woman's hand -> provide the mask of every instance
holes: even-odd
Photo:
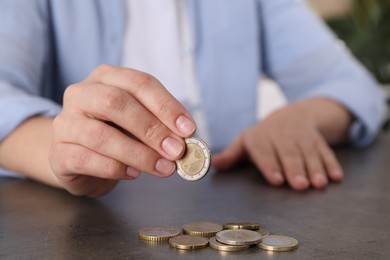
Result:
[[[340,181],[343,177],[342,169],[334,153],[327,143],[336,144],[346,140],[348,128],[352,120],[351,116],[347,110],[336,102],[323,98],[317,98],[289,105],[273,113],[263,121],[256,124],[242,133],[232,144],[219,154],[213,156],[213,164],[216,168],[223,169],[230,168],[243,159],[250,158],[270,184],[277,186],[287,182],[293,189],[304,190],[311,186],[321,188],[327,186],[329,180]]]
[[[148,74],[134,70],[106,65],[101,65],[91,73],[88,79],[68,87],[64,95],[63,111],[55,119],[53,125],[53,135],[49,159],[51,167],[62,185],[70,192],[77,195],[99,196],[111,190],[120,179],[131,180],[137,178],[141,171],[149,173],[159,177],[166,177],[171,175],[175,169],[174,161],[183,155],[185,146],[183,138],[193,134],[196,127],[194,121],[185,109],[162,85],[158,80]]]

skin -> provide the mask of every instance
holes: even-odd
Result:
[[[173,161],[180,158],[184,152],[184,138],[192,135],[196,128],[195,122],[185,109],[161,84],[158,80],[145,73],[130,69],[106,65],[102,65],[97,68],[83,81],[68,87],[64,95],[63,111],[55,118],[34,117],[25,121],[0,144],[0,166],[52,186],[65,189],[73,194],[94,197],[103,195],[113,189],[119,180],[132,180],[137,178],[143,171],[162,178],[170,176],[175,170]],[[328,144],[337,144],[346,140],[347,132],[353,118],[344,107],[333,101],[323,98],[316,98],[292,104],[271,114],[268,118],[246,130],[226,149],[213,157],[213,165],[220,169],[226,169],[234,166],[242,160],[251,159],[269,182],[273,185],[281,185],[287,181],[293,189],[303,190],[309,187],[324,188],[330,180],[338,181],[342,179],[342,170],[334,154]]]
[[[192,135],[196,127],[194,121],[185,109],[161,84],[157,79],[145,73],[134,70],[106,65],[101,65],[96,69],[83,81],[68,87],[64,95],[63,110],[54,120],[50,118],[32,118],[20,126],[0,146],[0,164],[4,167],[24,174],[29,177],[66,190],[75,195],[100,196],[110,191],[119,180],[131,180],[137,178],[141,171],[160,177],[168,177],[175,171],[174,161],[183,156],[185,145],[183,138]]]
[[[347,132],[352,121],[352,116],[343,106],[331,100],[324,98],[315,98],[291,104],[274,112],[263,121],[256,124],[242,133],[233,143],[220,153],[213,157],[213,166],[219,169],[229,169],[241,161],[249,158],[257,167],[271,185],[279,186],[287,182],[294,190],[304,190],[312,186],[316,188],[323,188],[328,185],[329,181],[340,181],[343,177],[343,171],[333,151],[329,146],[339,144],[347,140]]]

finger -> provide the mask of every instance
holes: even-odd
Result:
[[[328,184],[328,180],[325,171],[324,167],[322,162],[321,155],[317,149],[317,148],[312,142],[302,141],[299,146],[302,154],[303,154],[304,160],[310,181],[312,185],[316,188],[324,188]]]
[[[187,137],[193,134],[196,128],[194,121],[187,111],[165,88],[157,79],[150,75],[136,70],[120,67],[116,67],[109,65],[100,65],[88,78],[111,86],[115,86],[124,89],[138,100],[170,129],[179,136],[183,137]]]
[[[228,169],[235,166],[238,163],[245,157],[245,150],[244,148],[242,135],[241,135],[235,139],[230,145],[221,152],[217,154],[212,157],[212,165],[218,169]]]
[[[253,143],[248,143],[248,152],[251,158],[251,159],[262,172],[267,181],[273,185],[278,186],[282,185],[285,181],[283,176],[281,172],[282,172],[282,168],[277,158],[277,155],[272,145],[268,140],[264,139],[260,139]]]
[[[96,117],[101,120],[110,121],[121,127],[135,136],[148,146],[152,148],[166,158],[173,161],[178,159],[183,155],[185,148],[184,140],[175,134],[168,128],[154,115],[141,104],[137,100],[122,89],[94,83],[95,84],[86,83],[82,87],[76,86],[75,90],[68,90],[67,98],[78,103],[73,105],[73,107],[80,109],[80,112],[91,117]],[[90,98],[85,99],[86,95]],[[74,91],[77,93],[72,93]]]
[[[300,190],[304,190],[308,188],[310,184],[304,167],[302,155],[295,144],[288,140],[275,140],[274,143],[280,162],[281,161],[284,173],[290,185],[293,189]]]
[[[343,172],[342,168],[337,159],[334,153],[329,146],[325,143],[324,143],[320,145],[319,144],[318,149],[321,155],[324,166],[325,164],[326,171],[330,179],[334,181],[340,181],[342,180],[344,175]]]
[[[134,176],[130,176],[126,175],[127,166],[114,159],[105,156],[95,152],[83,146],[69,143],[63,143],[65,144],[56,145],[53,152],[53,160],[57,162],[53,167],[55,172],[60,173],[58,177],[68,182],[70,177],[73,178],[76,174],[96,177],[106,179],[118,180],[123,179],[134,179]]]
[[[137,173],[131,170],[132,168],[141,171],[147,172],[160,177],[166,177],[171,175],[175,169],[175,164],[172,162],[160,156],[156,151],[134,139],[130,138],[119,130],[100,121],[81,117],[73,117],[67,120],[72,120],[72,125],[66,123],[63,129],[61,139],[77,144],[79,144],[106,157],[115,159],[125,165],[129,166],[127,174],[134,177]]]

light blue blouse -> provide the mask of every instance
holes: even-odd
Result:
[[[218,150],[225,146],[242,130],[256,122],[256,85],[262,74],[266,74],[279,84],[290,102],[318,96],[328,97],[341,103],[355,115],[356,119],[350,130],[351,143],[357,146],[367,145],[374,139],[385,117],[386,106],[383,91],[366,71],[339,42],[323,23],[307,7],[302,0],[186,0],[188,12],[196,40],[195,46],[196,72],[201,93],[203,108],[213,149]],[[98,65],[104,63],[120,65],[126,15],[125,1],[119,0],[2,0],[0,4],[0,140],[4,139],[25,119],[35,115],[54,116],[60,112],[63,92],[68,85],[82,80]]]

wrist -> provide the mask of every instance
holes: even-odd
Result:
[[[319,98],[314,98],[292,104],[297,110],[297,112],[303,116],[313,124],[315,128],[319,131],[330,144],[337,144],[348,141],[349,132],[349,128],[353,121],[353,117],[349,110],[341,104],[331,99],[323,97],[317,97]]]

